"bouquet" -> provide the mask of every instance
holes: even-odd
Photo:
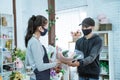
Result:
[[[76,50],[74,52],[75,54],[73,58],[73,59],[77,60],[78,59],[83,59],[84,57],[84,55],[82,51]]]
[[[73,61],[71,62],[73,62],[79,59],[83,59],[84,57],[84,55],[82,51],[76,50],[74,51],[75,55],[73,57]]]
[[[51,80],[61,80],[61,79],[62,76],[65,72],[61,65],[60,65],[56,67],[51,69],[50,72],[50,74]],[[57,49],[56,51],[57,47],[52,47],[54,46],[49,45],[47,49],[48,55],[48,57],[50,61],[51,62],[55,61],[57,58]],[[67,51],[63,52],[66,53],[66,52]],[[67,56],[67,55],[66,54],[66,56]]]
[[[64,57],[68,57],[68,54],[69,50],[66,50],[62,52],[62,53]]]
[[[76,50],[73,52],[69,52],[69,50],[66,54],[58,51],[58,56],[60,60],[64,63],[67,63],[71,61],[73,62],[79,59],[83,59],[84,57],[84,55],[82,51]],[[70,56],[65,56],[69,54],[73,54]]]

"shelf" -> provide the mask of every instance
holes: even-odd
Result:
[[[3,65],[14,65],[14,63],[3,63]]]
[[[7,77],[7,74],[9,78],[9,74],[10,75],[13,70],[14,72],[14,64],[11,59],[9,60],[8,61],[9,58],[6,59],[7,61],[4,60],[4,56],[7,56],[5,55],[10,56],[6,54],[10,53],[10,55],[13,48],[14,42],[14,25],[12,24],[14,24],[13,20],[14,22],[13,15],[14,14],[8,14],[0,13],[0,68],[1,72],[0,75],[5,76],[3,77]],[[7,71],[7,68],[3,69],[4,66],[10,66],[11,69],[10,70],[8,69]],[[7,80],[9,79],[4,79]]]
[[[109,76],[109,74],[107,74],[101,73],[100,76]]]
[[[7,74],[11,74],[13,72],[11,71],[5,71],[7,72],[3,72],[3,75]]]
[[[111,31],[94,31],[93,33],[99,34],[102,33],[103,34],[113,32]]]
[[[12,52],[10,51],[1,51],[0,49],[0,53],[3,53],[1,52],[5,53]]]
[[[0,40],[13,40],[13,38],[0,38]]]
[[[108,59],[100,58],[100,61],[110,61]]]
[[[110,75],[113,74],[114,74],[114,72],[113,67],[110,66],[113,66],[113,61],[109,59],[112,59],[113,56],[111,55],[113,54],[112,49],[113,49],[112,46],[113,45],[111,41],[112,41],[113,37],[112,39],[112,31],[95,31],[94,33],[98,35],[99,35],[102,40],[102,52],[101,50],[99,58],[101,70],[100,77],[102,78],[99,80],[114,80],[114,75]]]
[[[0,28],[5,29],[9,28],[13,28],[15,27],[9,26],[2,27],[2,24],[1,26],[0,24]]]
[[[11,51],[3,51],[3,53],[7,53]]]

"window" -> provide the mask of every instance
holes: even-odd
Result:
[[[64,49],[68,49],[68,42],[72,41],[71,31],[77,31],[79,29],[81,32],[81,26],[78,25],[82,22],[81,21],[87,16],[87,14],[85,10],[87,9],[83,8],[82,9],[80,8],[81,9],[77,8],[78,9],[74,8],[76,9],[71,9],[67,10],[59,11],[56,13],[56,17],[58,17],[58,19],[56,19],[56,37],[59,39],[56,41],[56,45],[57,45],[63,48]]]

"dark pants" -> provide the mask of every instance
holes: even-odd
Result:
[[[35,79],[34,79],[30,77],[30,80],[37,80]]]
[[[91,78],[85,77],[79,77],[79,80],[100,80],[98,79]]]
[[[36,80],[50,80],[50,70],[49,69],[44,71],[38,71],[36,68],[34,71],[36,78]]]

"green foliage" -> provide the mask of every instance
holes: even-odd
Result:
[[[10,80],[13,80],[15,76],[15,72],[12,72],[11,76],[10,74]]]
[[[63,68],[60,72],[64,75],[65,74],[65,70]]]
[[[49,8],[45,10],[47,12],[48,16],[53,15],[51,14],[55,15],[55,11],[54,10],[53,5],[49,5]],[[50,19],[49,22],[48,31],[52,30],[51,29],[51,27],[55,25],[56,20],[57,19],[59,18],[57,16],[56,19],[51,19],[53,20]]]
[[[109,69],[108,62],[104,61],[100,61],[100,66],[105,68],[107,70],[105,71],[109,73]]]
[[[64,57],[68,57],[68,54],[66,54],[70,51],[68,50],[63,51],[62,53]]]
[[[23,62],[25,59],[25,55],[26,51],[16,48],[13,50],[12,57],[13,62],[16,58],[17,57],[21,59]]]
[[[72,58],[75,59],[80,55],[77,54]]]
[[[12,73],[10,76],[10,80],[23,80],[23,77],[21,73],[17,71],[13,72]]]

